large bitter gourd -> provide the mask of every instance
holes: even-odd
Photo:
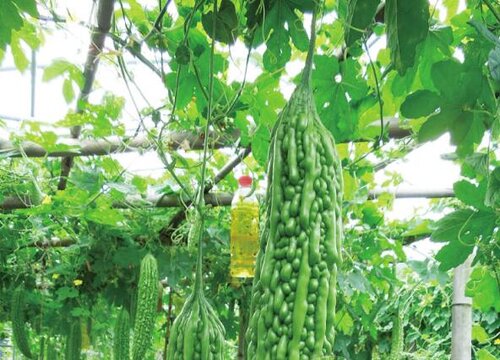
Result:
[[[333,325],[336,300],[336,281],[337,267],[341,260],[342,230],[342,171],[332,135],[321,122],[316,110],[311,89],[311,73],[314,39],[313,35],[301,83],[297,86],[289,102],[280,115],[273,131],[268,172],[268,181],[266,225],[261,238],[261,249],[258,256],[252,298],[250,323],[247,332],[247,358],[252,360],[277,359],[311,359],[332,354],[334,335]]]

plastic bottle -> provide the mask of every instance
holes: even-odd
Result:
[[[259,248],[259,205],[257,197],[252,191],[252,178],[249,176],[241,176],[239,179],[240,186],[234,195],[231,208],[231,230],[230,247],[231,255],[230,274],[233,279],[242,278],[250,278],[254,276],[256,256]]]

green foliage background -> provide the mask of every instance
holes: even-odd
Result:
[[[463,8],[457,0],[431,1],[386,0],[384,9],[378,0],[325,0],[322,7],[313,75],[314,96],[322,122],[336,139],[344,168],[345,194],[344,215],[346,227],[345,262],[339,274],[335,353],[342,359],[368,359],[375,344],[383,356],[389,353],[391,331],[396,307],[404,303],[405,358],[412,359],[446,359],[450,351],[451,271],[475,251],[473,270],[466,292],[474,299],[473,357],[483,360],[499,358],[499,247],[500,171],[498,162],[500,70],[499,5],[493,0],[468,0]],[[161,278],[167,281],[150,358],[163,347],[169,303],[174,317],[191,290],[196,251],[185,245],[189,221],[170,233],[164,229],[177,210],[148,207],[148,196],[194,193],[199,177],[199,158],[168,150],[163,134],[187,130],[200,134],[206,121],[211,36],[218,42],[214,60],[214,132],[222,141],[233,141],[230,134],[240,131],[239,145],[252,147],[252,156],[244,162],[256,179],[263,179],[272,127],[286,101],[280,84],[296,82],[284,66],[304,59],[308,41],[304,23],[315,2],[308,0],[219,1],[215,35],[210,28],[214,16],[210,2],[187,0],[172,1],[180,16],[160,15],[161,6],[144,6],[139,0],[123,0],[116,5],[110,39],[114,50],[106,54],[130,83],[122,53],[129,53],[157,70],[165,89],[165,102],[138,109],[138,132],[150,140],[165,166],[165,175],[157,179],[128,173],[112,156],[76,158],[66,190],[56,190],[61,160],[52,158],[31,159],[15,149],[0,153],[0,202],[14,195],[37,205],[20,210],[0,212],[0,338],[8,338],[10,297],[20,283],[28,289],[26,314],[35,349],[43,336],[62,339],[72,318],[84,319],[88,342],[83,344],[88,358],[110,357],[113,324],[120,305],[129,308],[136,288],[139,260],[149,251],[158,259]],[[421,143],[437,138],[447,132],[456,151],[447,157],[461,166],[462,179],[454,184],[455,199],[432,200],[430,212],[443,214],[439,222],[420,216],[404,222],[392,222],[383,215],[393,207],[394,196],[386,192],[373,201],[367,195],[375,186],[374,176],[380,165],[403,157]],[[239,314],[248,297],[248,286],[231,287],[229,276],[229,209],[213,208],[204,233],[206,291],[225,326],[229,343],[228,358],[234,358],[237,345]],[[12,142],[33,141],[49,151],[69,150],[56,131],[82,125],[82,138],[91,140],[113,135],[125,138],[124,99],[109,93],[98,102],[84,104],[81,113],[72,111],[50,128],[33,121],[24,122],[21,132],[9,135]],[[29,67],[27,48],[38,49],[44,45],[45,34],[55,28],[42,17],[47,14],[65,26],[55,9],[64,1],[0,0],[0,59],[11,55],[20,73]],[[73,106],[85,81],[80,64],[58,59],[44,70],[43,81],[63,79],[60,97]],[[255,81],[227,81],[231,46],[241,40],[251,49],[251,60],[260,72]],[[409,262],[402,248],[425,236],[444,245],[433,259]],[[389,141],[386,118],[399,116],[399,126],[410,130],[413,136]],[[231,157],[214,149],[209,160],[208,175],[210,180]],[[216,191],[234,191],[238,185],[232,174],[217,184]],[[375,56],[367,51],[369,42],[386,38],[388,43]],[[69,246],[53,247],[44,245],[49,240],[66,240]],[[125,202],[132,195],[139,200],[117,210],[112,204]],[[385,185],[397,185],[401,180],[397,173]],[[9,128],[0,118],[0,130],[6,134]]]

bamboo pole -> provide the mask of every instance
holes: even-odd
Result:
[[[93,86],[98,66],[101,53],[104,47],[106,36],[110,30],[114,7],[114,0],[99,0],[97,14],[97,26],[93,27],[91,33],[91,38],[83,73],[84,79],[84,83],[77,102],[77,113],[81,113],[84,109],[84,105],[87,101]],[[61,171],[58,186],[58,190],[65,190],[68,176],[73,164],[73,157],[63,157],[61,160]],[[79,138],[81,131],[81,125],[71,127],[70,132],[71,137],[75,139]]]
[[[453,285],[452,320],[452,335],[451,360],[471,360],[472,315],[471,298],[465,296],[465,288],[470,275],[473,256],[470,256],[464,263],[455,268],[454,272]]]

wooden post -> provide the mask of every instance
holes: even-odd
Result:
[[[471,256],[462,264],[454,269],[453,289],[452,318],[452,339],[451,360],[471,360],[471,346],[472,324],[472,310],[471,306],[472,302],[471,298],[465,296],[465,289],[470,273],[473,256]]]

